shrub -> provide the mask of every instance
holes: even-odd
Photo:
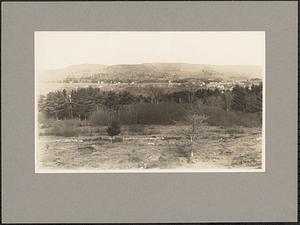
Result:
[[[113,137],[119,134],[120,134],[121,131],[119,122],[117,121],[112,121],[111,125],[105,130],[107,131],[108,135],[112,137],[111,141],[113,142]]]
[[[133,133],[137,133],[144,134],[145,132],[145,127],[142,125],[130,125],[129,127],[128,125],[128,130]]]
[[[202,114],[202,113],[208,116],[208,119],[205,121],[209,124],[207,125],[217,126],[221,126],[228,127],[235,126],[254,127],[258,127],[262,125],[262,118],[261,113],[244,113],[240,111],[226,111],[222,109],[215,107],[208,106],[204,105],[200,105],[196,110]]]
[[[47,134],[50,135],[62,136],[67,137],[77,136],[79,132],[80,122],[79,120],[60,120],[62,121],[57,121],[53,122],[52,126]]]
[[[262,122],[262,113],[260,112],[249,113],[240,111],[227,111],[219,106],[209,105],[199,103],[197,106],[188,104],[168,103],[160,103],[156,104],[146,103],[138,103],[120,107],[118,111],[114,111],[104,108],[94,112],[90,117],[91,124],[96,126],[101,125],[108,126],[114,120],[120,121],[120,123],[128,125],[163,125],[174,124],[175,121],[184,121],[189,111],[196,111],[197,114],[205,114],[208,118],[206,121],[208,125],[229,127],[234,126],[257,127],[261,126]],[[141,127],[131,127],[133,132],[142,132]]]
[[[96,125],[106,125],[110,124],[112,120],[117,120],[124,124],[130,125],[139,124],[172,124],[176,121],[182,120],[185,116],[185,112],[180,104],[174,103],[160,103],[156,104],[146,103],[138,103],[136,104],[127,105],[120,107],[118,111],[113,111],[103,108],[93,113],[90,117],[91,124]]]
[[[225,132],[232,135],[241,134],[245,133],[245,131],[240,127],[231,127],[233,128],[226,129]]]
[[[173,124],[175,120],[176,121],[183,120],[184,116],[185,116],[185,112],[180,104],[174,103],[161,103],[157,104],[141,103],[142,104],[137,104],[135,109],[137,112],[137,123],[140,124]]]

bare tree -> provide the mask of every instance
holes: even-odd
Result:
[[[160,97],[163,93],[162,89],[158,87],[150,86],[148,89],[149,95],[150,93],[151,103],[156,104],[158,104],[159,103],[159,99]]]
[[[232,92],[230,90],[226,90],[224,93],[225,101],[225,107],[227,112],[230,111],[232,102],[232,97],[233,99]]]
[[[198,137],[201,132],[201,129],[205,120],[207,120],[208,117],[204,115],[200,114],[191,114],[186,117],[186,122],[187,120],[190,125],[188,128],[182,130],[183,135],[186,137],[189,143],[190,147],[190,157],[191,159],[194,155],[194,142]]]

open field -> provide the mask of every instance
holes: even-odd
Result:
[[[93,127],[87,126],[81,128],[82,132],[77,137],[67,137],[46,135],[46,128],[40,129],[40,135],[38,139],[38,167],[49,171],[60,170],[84,169],[93,170],[109,170],[113,169],[150,171],[157,169],[256,169],[260,169],[262,164],[262,136],[260,128],[256,128],[236,127],[226,128],[218,126],[203,126],[201,129],[201,134],[193,144],[194,156],[190,159],[189,154],[190,146],[180,131],[186,127],[185,125],[149,125],[147,126],[133,128],[129,126],[123,126],[121,134],[115,137],[114,143],[111,143],[110,137],[105,134],[105,126]]]

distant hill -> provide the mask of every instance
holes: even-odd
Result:
[[[92,74],[98,73],[98,72],[102,71],[102,69],[106,68],[106,66],[98,64],[80,64],[78,65],[74,65],[66,67],[61,69],[49,70],[41,72],[37,75],[37,79],[40,81],[53,81],[62,80],[68,77],[74,77],[89,76]]]
[[[117,80],[128,79],[135,80],[160,79],[183,79],[187,78],[202,79],[222,79],[226,80],[231,79],[252,79],[257,78],[262,79],[262,66],[257,66],[239,65],[235,66],[231,65],[212,65],[198,64],[176,63],[145,63],[143,64],[124,64],[112,65],[90,64],[82,64],[69,66],[61,69],[46,71],[37,75],[38,81],[54,81],[63,80],[67,78],[86,78],[95,77],[106,80]]]

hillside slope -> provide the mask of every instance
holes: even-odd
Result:
[[[216,78],[223,79],[246,79],[257,78],[262,79],[262,67],[260,66],[236,65],[238,66],[230,65],[212,65],[198,64],[176,63],[146,63],[142,64],[124,64],[112,65],[90,64],[83,64],[75,65],[55,70],[49,70],[36,75],[39,81],[53,81],[62,80],[66,78],[87,78],[93,76],[97,76],[102,79],[120,79],[118,80],[127,79],[139,80],[148,79],[174,79],[195,78],[212,79]]]

